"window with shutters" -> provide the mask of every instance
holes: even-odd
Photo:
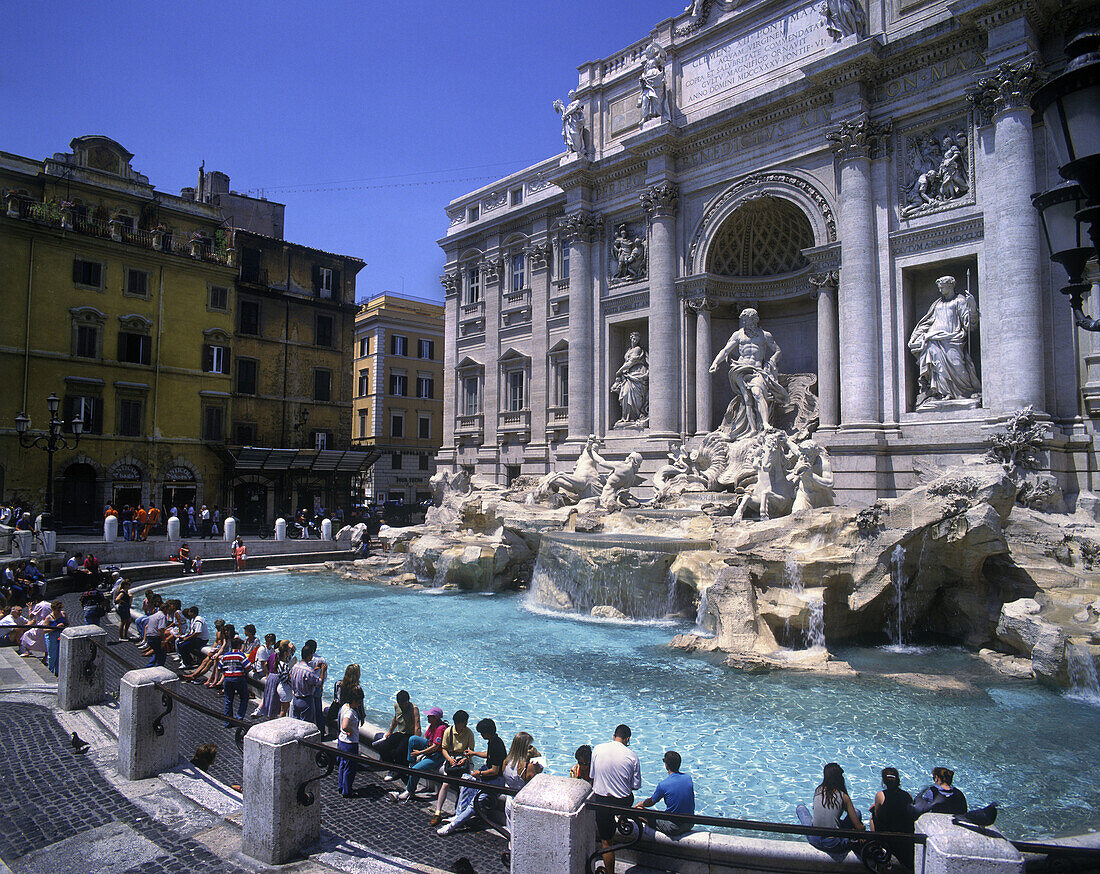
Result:
[[[434,341],[429,339],[420,339],[418,342],[418,358],[426,360],[434,360]]]
[[[430,470],[430,456],[425,453],[420,455],[419,460],[419,470],[424,471]]]
[[[404,437],[404,414],[400,413],[392,413],[391,418],[391,437]]]
[[[359,351],[358,353],[359,357],[366,357],[369,353],[369,337],[364,337],[359,339]]]
[[[470,305],[480,302],[481,296],[480,269],[476,265],[469,268],[466,272],[466,285],[465,304]]]
[[[126,268],[125,272],[124,289],[124,294],[128,296],[147,298],[149,295],[150,279],[150,275],[148,271]]]
[[[400,335],[391,335],[391,347],[390,351],[392,355],[404,357],[408,357],[408,337]]]
[[[480,413],[480,378],[477,376],[467,376],[462,379],[462,414],[468,416],[476,415]]]
[[[338,270],[318,265],[313,265],[313,285],[315,295],[323,299],[340,299],[339,288],[340,274]]]
[[[358,378],[358,390],[357,397],[367,397],[370,393],[370,375],[369,370],[364,369],[359,371]]]
[[[430,376],[418,376],[417,381],[417,397],[423,399],[430,399],[434,398],[434,378]]]
[[[261,268],[262,254],[260,250],[246,247],[242,247],[240,251],[240,277],[242,281],[255,284],[264,284],[266,278]]]
[[[402,452],[391,452],[391,469],[396,470],[402,470]]]
[[[525,370],[513,370],[506,373],[507,397],[507,410],[514,412],[522,411],[525,407]]]
[[[118,338],[118,360],[122,362],[144,365],[148,365],[151,360],[151,337],[146,334],[124,331],[120,331]]]
[[[239,422],[234,425],[234,438],[236,443],[242,446],[249,446],[256,445],[257,441],[257,427],[255,423],[243,423]]]
[[[313,447],[318,450],[324,450],[333,448],[332,437],[332,433],[325,431],[313,431]]]
[[[220,443],[224,438],[224,409],[221,405],[207,404],[202,407],[202,440]]]
[[[100,328],[96,325],[86,325],[82,324],[75,327],[74,355],[87,358],[99,358],[99,346]]]
[[[260,304],[258,301],[246,300],[240,300],[239,305],[238,332],[242,334],[254,336],[259,336],[260,332]]]
[[[245,395],[255,395],[257,391],[257,383],[258,363],[256,359],[236,358],[237,377],[236,388],[237,393]]]
[[[134,437],[141,436],[143,432],[143,403],[140,399],[120,398],[118,402],[118,411],[116,432],[120,435]]]
[[[331,393],[332,371],[320,368],[316,368],[313,372],[314,377],[313,394],[313,399],[317,401],[331,401]]]
[[[67,433],[71,433],[72,429],[71,424],[74,418],[79,417],[83,424],[83,434],[102,434],[102,400],[99,396],[85,395],[65,395],[63,411],[64,429]]]
[[[431,439],[431,419],[430,415],[420,415],[418,418],[418,439],[426,440]]]
[[[366,438],[370,436],[369,431],[369,410],[358,410],[358,438]]]
[[[333,344],[333,317],[326,315],[317,315],[315,322],[315,345],[320,347],[331,348]]]
[[[229,291],[228,287],[211,285],[209,289],[208,308],[212,310],[224,312],[228,310]]]
[[[103,285],[103,265],[98,262],[80,259],[73,259],[73,284],[102,290]]]
[[[398,397],[403,397],[407,396],[407,377],[405,374],[391,373],[389,381],[390,385],[390,395]]]
[[[203,345],[203,371],[208,373],[229,374],[230,351],[227,346],[212,343]]]

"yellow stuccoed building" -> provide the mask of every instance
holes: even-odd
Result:
[[[72,443],[71,421],[79,415],[84,429],[76,449],[60,449],[53,457],[54,516],[66,526],[98,525],[106,503],[169,507],[204,503],[231,511],[239,448],[233,438],[250,435],[247,428],[235,428],[234,402],[241,384],[235,366],[241,280],[238,237],[215,202],[160,192],[130,166],[131,154],[108,137],[88,136],[73,139],[70,151],[42,161],[0,152],[0,377],[0,494],[3,500],[46,510],[48,453],[19,445],[15,418],[23,411],[31,420],[24,439],[45,434],[49,421],[46,398],[56,394],[65,438]],[[313,379],[319,355],[299,355],[314,366],[305,377],[295,372],[258,392],[271,410],[288,417],[287,396],[309,398],[314,386],[297,383]],[[315,416],[335,433],[324,448],[336,447],[339,428],[346,448],[350,421],[350,386],[337,377],[323,405],[333,412]],[[321,357],[335,376],[348,373],[351,318],[338,313]],[[265,445],[317,447],[296,433],[289,438],[269,420],[262,429]],[[350,289],[361,260],[329,255],[344,267]],[[264,371],[283,352],[265,351]],[[253,283],[253,296],[272,295]],[[318,326],[310,319],[310,343]]]

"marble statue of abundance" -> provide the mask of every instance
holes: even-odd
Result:
[[[624,362],[617,371],[611,386],[612,393],[616,394],[620,402],[621,416],[618,425],[632,424],[643,427],[648,424],[649,410],[648,390],[649,386],[648,353],[642,345],[639,332],[632,332],[629,336],[631,344],[624,357]]]
[[[665,118],[666,111],[665,55],[658,43],[652,43],[645,49],[643,66],[640,76],[641,93],[638,99],[642,121],[654,118]]]
[[[936,280],[941,297],[933,303],[915,327],[908,342],[908,347],[917,359],[919,371],[917,408],[941,400],[964,399],[978,399],[981,394],[981,385],[973,362],[967,351],[968,334],[977,326],[978,310],[974,297],[966,292],[960,295],[955,292],[956,280],[948,275]]]
[[[734,393],[734,404],[740,399],[743,408],[741,421],[731,436],[735,438],[746,435],[754,435],[766,430],[771,426],[770,405],[787,403],[789,396],[778,380],[778,367],[781,351],[771,333],[760,328],[758,312],[752,308],[746,308],[740,314],[740,329],[734,333],[712,362],[709,372],[716,373],[724,361],[729,361],[729,380]]]
[[[572,90],[568,93],[569,101],[567,105],[558,99],[554,101],[554,108],[562,117],[562,136],[568,152],[572,152],[581,157],[586,157],[584,117],[583,105],[576,97],[576,92]]]

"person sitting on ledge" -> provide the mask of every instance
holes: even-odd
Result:
[[[935,767],[932,772],[933,784],[926,788],[917,798],[913,805],[913,812],[917,816],[930,812],[956,815],[966,813],[968,809],[966,798],[962,791],[953,787],[954,771],[944,767]]]
[[[894,832],[910,834],[914,832],[914,816],[911,808],[913,800],[909,793],[900,788],[900,775],[897,769],[893,767],[882,768],[881,774],[883,789],[876,794],[874,803],[871,807],[871,830],[881,832]],[[901,840],[886,841],[894,856],[911,870],[914,862],[914,843]]]
[[[571,778],[585,780],[591,784],[593,780],[591,772],[592,747],[588,744],[581,744],[574,753],[576,762],[570,771],[569,775]]]
[[[487,749],[483,752],[467,750],[467,755],[486,759],[485,768],[471,770],[467,778],[477,782],[496,786],[503,785],[503,767],[507,752],[504,742],[498,735],[494,720],[486,718],[479,721],[475,727],[477,731],[487,743]],[[485,803],[490,795],[482,789],[472,786],[463,786],[459,794],[455,815],[451,820],[437,830],[437,834],[445,836],[465,828],[468,821],[478,815],[475,800]]]
[[[406,756],[410,767],[419,772],[436,772],[445,762],[442,752],[442,739],[448,727],[443,718],[443,711],[439,706],[432,706],[425,713],[428,723],[423,735],[413,735],[408,739]],[[391,800],[402,802],[414,800],[419,780],[419,775],[409,775],[407,781],[405,790],[400,793],[390,793]]]
[[[386,732],[376,734],[371,744],[382,760],[392,764],[407,765],[407,746],[409,737],[421,734],[420,711],[411,701],[409,693],[405,690],[400,690],[395,697],[394,714],[389,728]],[[391,781],[397,778],[396,773],[391,771],[384,775],[383,781]]]
[[[465,710],[459,709],[453,715],[453,725],[445,730],[441,744],[441,750],[444,760],[443,772],[451,777],[459,777],[469,770],[470,760],[466,751],[473,748],[475,741],[474,735],[468,725],[469,716]],[[436,801],[435,810],[430,822],[430,826],[437,827],[443,823],[442,809],[452,785],[442,782]]]
[[[681,772],[682,759],[678,751],[668,750],[662,760],[669,774],[660,780],[650,798],[643,800],[634,806],[639,809],[648,809],[663,798],[667,812],[676,814],[695,815],[695,805],[693,781],[690,775]],[[694,826],[690,823],[655,818],[653,823],[654,827],[670,837],[679,837],[691,831]]]
[[[89,575],[89,571],[83,566],[83,561],[84,557],[82,552],[77,552],[66,561],[66,576],[84,578]]]
[[[804,804],[798,804],[796,814],[803,827],[865,830],[859,810],[855,808],[847,791],[842,769],[836,762],[824,765],[822,782],[814,791],[812,815]],[[842,861],[853,847],[852,838],[840,836],[820,836],[810,835],[807,839],[811,846],[829,854],[838,862]]]
[[[215,639],[213,647],[196,669],[189,673],[181,673],[182,678],[187,681],[193,681],[197,680],[216,664],[217,660],[225,650],[225,621],[219,618],[215,623]]]

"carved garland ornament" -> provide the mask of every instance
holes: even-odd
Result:
[[[864,112],[856,118],[841,122],[825,134],[826,139],[832,144],[833,151],[841,162],[856,158],[873,157],[885,144],[886,139],[892,128],[891,121],[875,122]]]
[[[524,250],[533,271],[546,269],[550,260],[551,248],[549,243],[540,244],[536,243],[528,246]]]
[[[696,261],[696,255],[706,230],[711,227],[715,216],[731,201],[740,197],[745,190],[754,186],[767,184],[787,186],[798,189],[811,199],[820,212],[826,227],[827,242],[835,242],[837,238],[835,218],[826,198],[817,188],[803,178],[785,172],[769,172],[746,176],[715,200],[706,210],[691,243],[689,261],[693,265]]]
[[[591,213],[579,212],[566,216],[558,222],[558,228],[564,243],[575,241],[589,243],[597,239],[601,226],[601,219],[596,215]]]
[[[995,71],[978,79],[975,87],[967,93],[966,98],[985,123],[989,123],[999,113],[1016,109],[1030,109],[1030,99],[1046,78],[1039,55],[1033,54],[1019,61],[1002,63]]]
[[[481,274],[487,284],[499,282],[504,266],[503,258],[487,258],[480,262],[480,268]]]
[[[440,276],[440,280],[445,292],[445,297],[450,297],[457,294],[460,286],[460,277],[458,271],[446,272]]]

